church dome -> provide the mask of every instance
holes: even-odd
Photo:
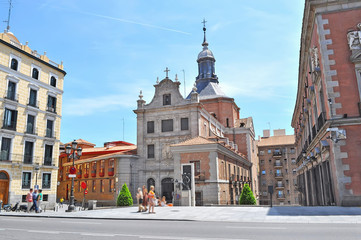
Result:
[[[214,56],[211,50],[207,49],[209,48],[205,46],[202,51],[198,54],[198,59],[196,60],[199,60],[203,58],[213,58],[214,60]]]
[[[9,37],[10,40],[18,44],[22,44],[20,42],[15,36],[12,32],[8,32],[4,33]]]

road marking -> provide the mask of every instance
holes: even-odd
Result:
[[[265,229],[270,230],[285,230],[288,228],[280,227],[254,227],[248,226],[250,227],[246,226],[228,226],[225,228],[232,228],[247,229],[263,229],[267,230]]]
[[[179,237],[161,236],[152,236],[142,235],[138,235],[139,238],[144,239],[159,239],[176,240],[250,240],[248,239],[244,239],[236,238],[238,239],[222,238],[213,238],[205,237],[207,238],[191,237]]]
[[[19,221],[34,222],[41,222],[41,220],[37,220],[27,219],[12,219],[8,218],[10,219],[4,219],[4,221]]]
[[[27,232],[34,233],[39,233],[54,234],[60,234],[60,232],[58,231],[50,231],[36,230],[27,230]]]
[[[79,235],[88,236],[92,236],[107,237],[113,237],[117,234],[109,234],[95,233],[82,233]]]
[[[91,225],[91,224],[95,225],[99,225],[103,223],[93,222],[85,222],[71,221],[61,221],[61,223],[65,223],[78,224],[87,224]]]

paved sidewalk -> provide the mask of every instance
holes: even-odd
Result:
[[[137,212],[138,207],[128,207],[101,209],[75,212],[69,213],[65,212],[67,205],[57,211],[48,211],[38,214],[34,213],[14,212],[1,212],[0,216],[14,216],[25,217],[29,216],[44,217],[71,218],[106,219],[125,219],[129,220],[136,219],[150,220],[189,221],[215,221],[238,222],[260,222],[277,223],[281,222],[288,223],[354,223],[361,224],[361,208],[357,207],[275,207],[209,207],[155,207],[156,214],[142,213]]]

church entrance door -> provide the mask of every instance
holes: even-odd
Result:
[[[1,171],[0,174],[0,201],[4,202],[3,203],[3,205],[8,204],[9,186],[9,177],[7,173],[3,171]]]
[[[162,196],[159,197],[163,198],[161,197],[165,196],[167,203],[171,203],[172,201],[172,196],[174,189],[174,187],[173,178],[164,178],[161,182]]]

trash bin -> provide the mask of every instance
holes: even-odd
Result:
[[[89,200],[88,203],[88,210],[95,210],[96,208],[96,206],[97,200]]]

